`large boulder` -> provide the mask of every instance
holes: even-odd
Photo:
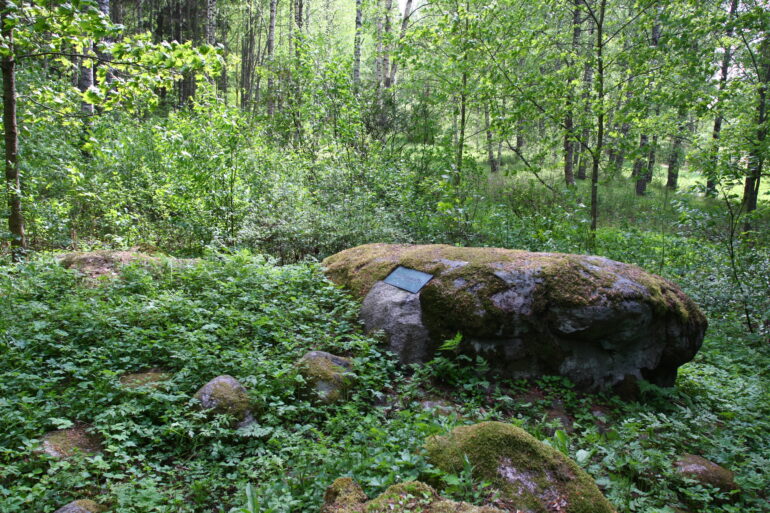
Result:
[[[502,422],[484,422],[479,424],[458,427],[445,436],[433,436],[426,441],[428,461],[445,472],[460,473],[469,459],[474,477],[491,483],[500,493],[500,497],[508,510],[535,513],[611,513],[615,511],[599,490],[592,478],[581,469],[571,460],[555,449],[540,442],[520,428]]]
[[[324,502],[321,513],[498,513],[504,511],[493,507],[479,507],[463,502],[457,502],[440,498],[435,490],[428,485],[417,481],[406,482],[391,486],[375,499],[369,501],[360,486],[350,478],[339,478],[332,483],[325,493]]]
[[[353,248],[329,257],[323,262],[328,278],[363,298],[361,317],[368,331],[383,330],[388,337],[390,349],[397,353],[403,363],[420,363],[431,359],[441,342],[461,332],[463,339],[460,350],[485,357],[498,371],[511,378],[529,378],[546,374],[567,376],[582,389],[603,389],[622,382],[644,379],[660,386],[673,386],[678,366],[692,359],[701,345],[707,322],[697,305],[672,282],[634,266],[595,256],[529,252],[494,248],[463,248],[444,245],[402,245],[372,244]],[[399,265],[434,275],[416,295],[382,282]]]

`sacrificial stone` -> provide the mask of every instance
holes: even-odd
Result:
[[[370,244],[342,251],[323,260],[328,278],[364,299],[360,316],[368,332],[383,330],[391,349],[404,364],[428,362],[442,342],[461,332],[460,352],[484,357],[498,374],[515,379],[557,374],[568,378],[581,390],[598,390],[641,379],[659,386],[674,386],[678,367],[692,359],[700,348],[708,322],[696,304],[674,283],[635,266],[596,256],[532,252],[494,248],[466,248],[443,245],[408,245]],[[430,274],[434,277],[416,294],[383,282],[398,265]]]

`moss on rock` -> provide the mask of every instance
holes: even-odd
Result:
[[[391,348],[405,364],[428,361],[442,341],[461,333],[465,338],[460,351],[485,358],[507,377],[526,378],[556,373],[568,377],[579,387],[588,390],[607,389],[629,376],[663,386],[674,385],[677,367],[692,359],[701,346],[707,322],[697,305],[672,282],[631,265],[596,256],[532,252],[495,248],[472,248],[437,245],[369,244],[340,252],[323,260],[328,278],[365,299],[361,314],[368,330],[384,330]],[[409,301],[400,293],[390,291],[382,282],[398,265],[432,274],[433,278]]]
[[[201,388],[194,396],[200,403],[202,408],[214,414],[226,414],[231,416],[240,421],[246,419],[250,413],[250,400],[247,391],[243,385],[230,375],[222,375],[213,379]]]
[[[101,251],[79,252],[66,254],[61,257],[60,262],[62,266],[78,270],[89,278],[94,279],[103,276],[116,276],[121,268],[126,265],[134,263],[139,263],[143,265],[156,265],[162,262],[160,258],[135,251],[122,251],[100,250]]]
[[[349,478],[339,478],[327,489],[324,499],[324,505],[320,513],[503,513],[502,510],[492,507],[481,507],[462,502],[458,502],[442,499],[433,488],[426,484],[417,481],[405,482],[391,486],[373,500],[366,502],[366,497],[359,485]]]
[[[540,513],[613,513],[613,509],[591,478],[571,460],[556,450],[540,442],[520,428],[502,422],[484,422],[479,424],[458,427],[445,436],[435,436],[428,439],[426,445],[429,462],[447,472],[458,472],[463,469],[466,456],[473,466],[474,477],[491,482],[500,492],[506,503],[518,509]]]
[[[58,509],[55,513],[98,513],[108,510],[105,506],[101,505],[90,499],[80,499],[72,502]]]
[[[733,472],[709,460],[702,457],[690,454],[684,454],[675,463],[675,467],[678,473],[683,476],[694,480],[702,484],[715,487],[724,492],[728,492],[739,489],[734,480],[735,476]]]
[[[171,377],[170,373],[157,369],[152,369],[148,371],[136,373],[130,373],[120,376],[119,381],[122,386],[132,389],[143,387],[154,388],[158,388],[163,382],[168,381]]]
[[[349,359],[321,351],[312,351],[302,356],[297,365],[299,371],[319,399],[325,403],[333,403],[342,400],[354,382],[356,376],[350,371],[351,363]]]
[[[42,439],[42,446],[41,451],[51,457],[59,459],[63,459],[72,457],[78,454],[89,455],[97,454],[103,450],[102,441],[101,437],[97,434],[93,432],[89,426],[82,425],[76,427],[48,432]]]

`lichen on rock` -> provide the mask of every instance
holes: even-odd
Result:
[[[113,277],[117,275],[121,267],[134,263],[146,265],[156,265],[162,262],[160,258],[135,251],[124,251],[100,250],[99,251],[81,252],[70,253],[63,255],[60,259],[61,266],[78,270],[90,279],[94,279],[104,276]]]
[[[485,357],[497,371],[511,378],[530,378],[548,374],[566,376],[584,390],[606,389],[628,378],[644,379],[660,386],[673,386],[678,366],[692,359],[701,345],[707,322],[697,306],[674,283],[634,266],[595,256],[532,252],[494,248],[466,248],[443,245],[405,245],[373,244],[353,248],[328,257],[323,263],[328,278],[363,298],[361,317],[368,331],[384,330],[390,346],[404,364],[430,361],[441,342],[459,333],[463,334],[462,352]],[[416,295],[382,282],[397,265],[432,274],[434,278]]]
[[[252,420],[250,411],[251,403],[246,388],[237,380],[233,377],[228,375],[221,375],[211,380],[195,393],[194,398],[198,400],[201,407],[213,414],[226,414],[231,416],[238,421],[242,423]]]
[[[705,458],[696,455],[688,454],[683,454],[675,463],[675,468],[678,473],[684,477],[694,480],[702,484],[715,487],[724,492],[730,492],[738,489],[738,486],[734,480],[735,476],[733,472]]]
[[[92,428],[86,425],[80,425],[75,427],[53,431],[48,433],[43,436],[42,441],[41,452],[53,458],[60,459],[69,458],[79,454],[84,455],[91,455],[99,453],[103,450],[101,437],[94,432]]]
[[[324,351],[309,351],[297,363],[298,370],[319,400],[325,403],[329,404],[343,400],[355,380],[355,376],[351,371],[352,365],[350,360]]]
[[[463,470],[466,457],[473,467],[474,478],[488,481],[499,491],[504,502],[518,509],[535,513],[610,513],[615,511],[599,490],[592,478],[568,458],[555,449],[540,442],[520,428],[502,422],[484,422],[479,424],[458,427],[445,436],[433,436],[425,442],[429,462],[446,472],[459,472]]]
[[[159,369],[152,369],[144,372],[130,373],[124,374],[119,377],[119,381],[121,385],[127,388],[134,389],[143,387],[152,388],[157,388],[162,385],[163,382],[167,381],[171,378],[171,374]]]
[[[360,486],[350,478],[339,478],[327,489],[324,499],[324,504],[320,513],[503,513],[502,510],[492,507],[481,507],[463,502],[457,502],[441,498],[433,488],[424,483],[416,481],[405,482],[391,486],[377,497],[367,502],[367,498]]]
[[[101,505],[90,499],[80,499],[72,502],[55,511],[54,513],[99,513],[108,509],[105,506]]]

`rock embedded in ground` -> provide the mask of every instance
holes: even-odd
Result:
[[[246,388],[234,377],[227,375],[221,375],[211,380],[195,393],[194,398],[198,400],[202,408],[213,414],[226,414],[232,416],[241,426],[254,421],[250,412],[251,404]]]
[[[484,356],[495,370],[510,378],[530,378],[545,375],[563,375],[585,390],[603,389],[642,378],[659,386],[673,386],[679,366],[691,360],[701,346],[707,323],[698,306],[672,282],[634,266],[595,256],[531,252],[491,248],[463,248],[444,245],[402,245],[372,244],[353,248],[328,257],[323,263],[328,278],[363,298],[361,317],[368,331],[384,330],[390,347],[404,364],[427,362],[442,342],[460,333],[464,336],[459,349],[465,353]],[[399,265],[434,275],[433,279],[416,295],[382,282]]]
[[[91,500],[85,499],[81,499],[72,502],[55,511],[54,513],[99,513],[106,510],[107,508]]]
[[[330,404],[341,401],[345,398],[355,379],[355,375],[351,372],[352,366],[350,359],[322,351],[309,351],[297,363],[298,370],[317,398],[323,403]]]
[[[350,478],[338,478],[326,491],[321,513],[498,513],[504,511],[493,507],[481,507],[472,505],[468,503],[451,501],[439,497],[435,490],[427,484],[415,481],[401,483],[390,487],[378,497],[369,501],[360,486]]]
[[[100,250],[101,251],[82,252],[78,252],[66,254],[61,257],[60,262],[64,267],[78,270],[89,278],[94,279],[103,276],[115,277],[119,272],[121,267],[134,263],[139,263],[145,265],[159,264],[161,259],[142,253],[134,251],[122,251]]]
[[[78,454],[87,455],[93,455],[99,453],[103,450],[101,437],[93,431],[91,427],[84,425],[71,428],[53,431],[48,433],[43,436],[42,441],[41,452],[53,458],[60,459],[70,458]]]
[[[157,388],[162,385],[163,382],[167,381],[171,378],[171,374],[159,369],[153,369],[143,372],[123,374],[119,377],[119,381],[122,386],[132,389],[144,387],[151,388]]]
[[[474,479],[488,481],[500,494],[500,498],[508,510],[515,511],[519,510],[535,513],[611,513],[615,511],[599,490],[592,478],[575,463],[555,449],[542,443],[518,427],[500,422],[484,422],[479,424],[457,427],[445,436],[433,436],[426,441],[427,457],[428,461],[445,472],[456,473],[462,472],[466,465],[466,456],[472,466]]]
[[[683,476],[694,480],[702,484],[715,487],[724,492],[729,492],[738,489],[733,472],[709,460],[702,457],[690,454],[683,454],[675,463],[675,468],[678,473]]]

